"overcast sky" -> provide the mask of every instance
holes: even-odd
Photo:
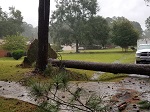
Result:
[[[106,18],[107,17],[119,16],[123,16],[130,20],[131,21],[136,21],[140,23],[143,29],[145,29],[145,21],[150,15],[150,7],[147,7],[147,4],[143,1],[145,0],[98,0],[99,6],[100,6],[100,10],[97,14]],[[40,0],[0,0],[0,6],[2,7],[3,11],[7,11],[8,13],[8,7],[11,6],[15,6],[15,8],[21,11],[25,21],[28,23],[33,25],[34,27],[37,26],[38,22],[38,1]],[[55,9],[55,4],[54,0],[50,0],[51,2],[51,11]]]

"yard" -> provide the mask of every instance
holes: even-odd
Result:
[[[130,51],[128,52],[122,52],[121,49],[108,49],[108,50],[90,51],[85,51],[78,54],[74,53],[60,53],[62,57],[63,60],[79,60],[93,62],[113,63],[134,63],[135,59],[135,52]],[[0,66],[1,64],[0,71],[0,80],[20,81],[18,80],[20,80],[25,76],[21,74],[23,74],[32,70],[33,70],[33,68],[21,69],[23,68],[17,67],[15,66],[22,63],[23,59],[22,57],[20,60],[13,60],[15,59],[8,57],[4,57],[6,58],[0,58]],[[71,69],[72,70],[83,74],[87,74],[91,78],[94,73],[94,71],[83,70]]]
[[[78,60],[94,62],[113,63],[115,62],[120,63],[134,63],[134,58],[135,52],[130,51],[128,52],[122,52],[120,48],[120,50],[111,49],[113,50],[108,50],[90,51],[82,51],[82,52],[78,54],[72,53],[60,53],[61,55],[63,60]],[[23,68],[15,67],[22,62],[23,58],[21,59],[16,61],[16,60],[6,57],[8,58],[0,58],[0,66],[1,64],[0,71],[0,80],[3,81],[19,81],[25,78],[27,73],[33,70],[33,68],[21,69]],[[28,110],[24,109],[24,107],[22,105],[30,107],[31,109],[35,110],[35,106],[31,105],[32,104],[27,104],[23,102],[13,99],[7,99],[3,97],[1,97],[0,100],[0,105],[2,112],[10,112],[10,108],[12,110],[13,107],[14,112],[18,112],[18,110],[21,110],[21,112],[29,112]],[[119,75],[116,75],[108,73],[104,73],[105,74],[101,75],[101,78],[99,79],[107,81],[108,80],[113,81],[117,81],[122,77],[127,76],[123,74]],[[85,70],[69,69],[70,71],[77,72],[80,74],[86,74],[90,80],[91,76],[92,77],[95,72],[93,71]],[[47,78],[39,76],[34,76],[36,77],[31,77],[30,76],[31,80],[37,81],[35,80],[41,81],[46,80],[47,82]],[[8,105],[7,107],[5,106]]]

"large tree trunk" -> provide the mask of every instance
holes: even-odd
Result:
[[[36,68],[41,71],[44,71],[46,67],[47,63],[48,55],[48,38],[49,22],[49,18],[50,4],[50,0],[39,0],[39,16],[38,20],[39,18],[38,23],[38,53],[37,62],[37,66]]]
[[[83,69],[87,70],[100,71],[113,73],[117,74],[118,73],[135,74],[147,75],[150,76],[150,65],[138,64],[140,65],[134,64],[119,64],[113,63],[115,64],[104,63],[88,62],[81,61],[69,60],[60,60],[62,61],[54,59],[53,61],[53,59],[49,59],[49,61],[52,65],[64,67],[69,68]]]

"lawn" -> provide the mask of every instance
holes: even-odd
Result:
[[[72,53],[61,53],[62,59],[65,60],[78,60],[94,62],[112,63],[117,61],[121,63],[134,63],[134,57],[135,53],[133,52],[125,52],[127,53],[118,50],[118,48],[115,52],[115,49],[112,49],[110,50],[89,51],[84,51],[78,54]],[[32,68],[24,69],[15,66],[22,63],[21,62],[23,61],[23,58],[19,60],[15,60],[12,58],[0,58],[0,80],[18,81],[25,77],[24,73],[28,72],[32,70]],[[31,108],[31,111],[34,111],[36,107],[35,106],[28,103],[23,102],[18,100],[13,99],[9,99],[1,97],[0,98],[0,112],[30,112],[30,110],[27,110]],[[114,78],[117,79],[125,76],[124,74],[116,75],[110,73],[106,73],[99,78],[104,81],[105,81],[109,79],[115,81]],[[89,77],[93,77],[92,76],[94,73],[94,71],[85,70],[73,69],[69,69],[69,70],[77,72],[80,74],[85,74]],[[48,80],[44,77],[39,77],[39,79],[43,81],[43,79],[46,80]],[[33,78],[29,80],[36,80],[36,78],[34,76]]]
[[[107,50],[91,50],[82,52],[77,54],[75,53],[60,53],[62,57],[63,60],[77,60],[93,62],[111,63],[115,62],[126,63],[134,63],[135,53],[130,51],[128,52],[122,52],[121,49],[116,49],[116,52],[115,49],[109,49]],[[32,70],[32,68],[23,69],[19,67],[16,67],[16,65],[21,64],[21,63],[23,60],[23,58],[18,60],[13,60],[15,59],[7,57],[5,58],[0,58],[0,80],[5,80],[18,81],[25,77],[24,76],[23,74]],[[87,74],[88,77],[92,77],[92,76],[94,73],[94,71],[85,70],[73,69],[69,69],[69,70],[77,72],[81,74]]]
[[[22,63],[23,59],[23,58],[19,60],[14,60],[13,58],[7,57],[5,58],[0,58],[0,80],[4,80],[5,82],[5,80],[14,81],[18,81],[24,77],[24,76],[23,74],[30,71],[32,69],[27,68],[26,70],[25,68],[23,69],[19,67],[16,67],[17,65]]]
[[[76,53],[61,54],[63,60],[79,60],[83,61],[96,62],[111,63],[112,63],[118,60],[120,61],[122,59],[126,57],[130,57],[131,54],[135,54],[132,52],[125,52],[127,53],[123,52],[98,52],[92,53],[88,52],[90,53],[82,53],[74,54]],[[128,61],[129,63],[131,62],[129,61]]]
[[[62,60],[79,60],[84,61],[95,62],[110,63],[116,62],[123,63],[134,63],[135,57],[135,52],[131,51],[126,52],[122,52],[122,50],[120,49],[110,49],[106,50],[106,49],[104,50],[88,50],[77,54],[75,53],[63,53],[65,52],[60,53],[62,57]],[[68,69],[71,70],[76,71],[76,72],[84,74],[87,74],[88,77],[92,77],[92,75],[96,72],[94,71],[85,70],[73,69]]]
[[[38,107],[34,105],[26,102],[14,99],[10,98],[8,98],[0,97],[0,112],[36,112],[37,108]]]

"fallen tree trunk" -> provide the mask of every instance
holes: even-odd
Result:
[[[49,63],[50,63],[54,66],[62,67],[71,68],[81,69],[88,70],[99,71],[108,72],[116,74],[119,73],[134,74],[145,75],[150,76],[150,65],[138,64],[126,64],[110,63],[105,63],[89,62],[82,61],[68,60],[63,60],[49,59]]]

